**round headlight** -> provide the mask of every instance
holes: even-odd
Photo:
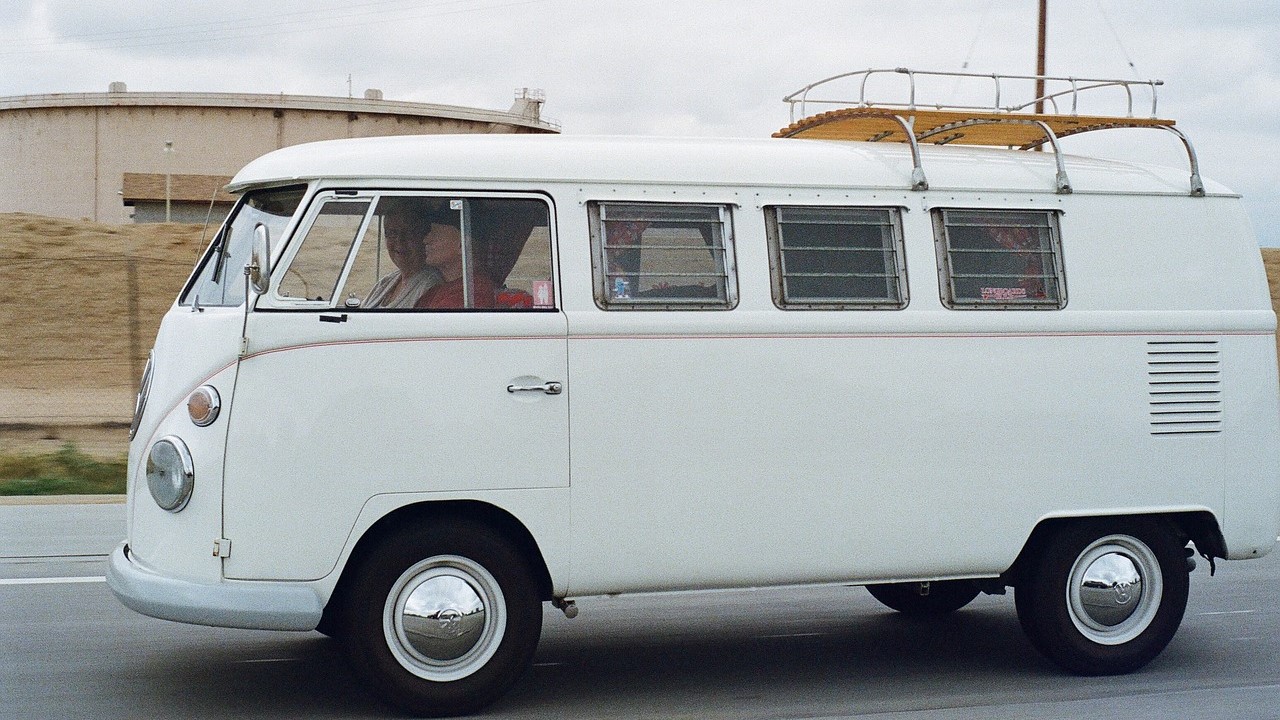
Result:
[[[194,484],[194,466],[188,449],[183,441],[174,436],[166,436],[155,443],[151,448],[147,458],[146,471],[148,486],[155,502],[163,509],[172,512],[178,512],[185,507],[191,496]]]
[[[192,422],[199,427],[205,427],[211,424],[217,419],[220,409],[220,396],[214,387],[205,384],[192,392],[187,401],[187,408]]]

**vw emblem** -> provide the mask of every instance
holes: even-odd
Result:
[[[1127,581],[1119,581],[1114,586],[1115,599],[1118,605],[1125,605],[1132,599],[1132,595],[1130,591],[1131,583]]]
[[[437,616],[440,632],[443,637],[454,638],[460,637],[465,631],[461,623],[462,615],[457,609],[449,609],[440,612]]]

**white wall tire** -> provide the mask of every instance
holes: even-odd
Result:
[[[1155,619],[1163,594],[1163,578],[1156,555],[1147,545],[1128,535],[1109,535],[1093,542],[1082,551],[1071,568],[1065,589],[1068,613],[1076,629],[1090,641],[1104,645],[1121,645],[1137,638]]]
[[[1049,536],[1033,557],[1026,558],[1026,570],[1014,590],[1018,616],[1028,637],[1037,650],[1068,671],[1083,675],[1103,675],[1129,673],[1146,665],[1163,650],[1175,634],[1185,611],[1189,587],[1189,575],[1184,553],[1185,541],[1170,527],[1151,519],[1083,522],[1066,526]]]
[[[475,712],[503,695],[529,667],[540,635],[542,611],[532,575],[524,559],[509,543],[483,524],[456,520],[406,527],[382,539],[356,569],[348,592],[341,636],[353,666],[380,698],[407,712],[422,716],[448,716]]]
[[[435,682],[451,682],[467,677],[488,663],[497,651],[505,634],[507,616],[504,595],[498,582],[489,571],[469,558],[455,555],[441,555],[425,559],[407,569],[390,589],[383,609],[383,634],[389,650],[403,668],[421,678]]]

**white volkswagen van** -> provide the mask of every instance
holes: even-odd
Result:
[[[1247,559],[1267,554],[1280,532],[1280,429],[1274,316],[1256,243],[1236,194],[1184,171],[1018,150],[821,139],[690,140],[536,136],[435,136],[356,139],[287,147],[250,163],[229,186],[242,197],[162,324],[139,398],[129,458],[128,538],[110,557],[109,584],[126,606],[155,617],[216,626],[326,632],[340,638],[376,694],[414,713],[469,713],[502,694],[531,663],[546,601],[574,614],[573,598],[598,594],[841,583],[866,585],[884,604],[907,613],[948,614],[984,593],[1014,588],[1017,613],[1034,646],[1071,673],[1117,674],[1141,668],[1167,645],[1182,620],[1194,558]],[[862,113],[920,136],[925,113]]]

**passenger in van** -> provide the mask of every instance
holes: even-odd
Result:
[[[1011,252],[1003,263],[1006,267],[994,269],[1017,278],[1016,288],[1010,288],[1018,291],[1020,296],[1031,299],[1044,299],[1046,295],[1043,262],[1039,238],[1031,228],[994,226],[987,229],[991,238],[998,247]]]
[[[415,304],[415,308],[430,309],[493,308],[495,304],[495,285],[487,268],[482,266],[481,259],[486,254],[476,247],[470,270],[473,303],[466,304],[463,274],[462,239],[460,229],[455,220],[433,222],[425,240],[425,262],[439,271],[442,282],[428,289]]]
[[[426,262],[426,239],[435,221],[440,219],[438,210],[419,198],[391,198],[386,201],[388,208],[383,222],[388,254],[397,269],[380,279],[370,291],[364,303],[365,308],[411,308],[431,288],[442,283],[441,273]]]

